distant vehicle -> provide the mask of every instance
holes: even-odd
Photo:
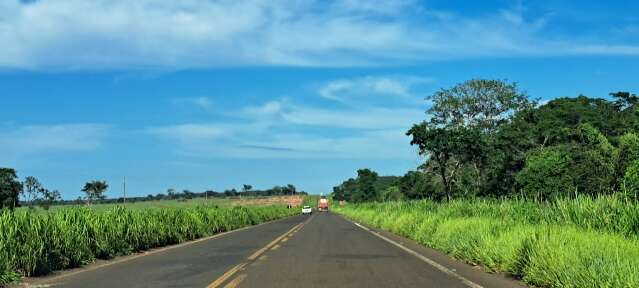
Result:
[[[318,204],[318,211],[327,211],[329,210],[328,199],[327,199],[324,197],[323,197],[319,199]]]
[[[302,214],[304,215],[308,214],[308,215],[312,214],[312,208],[309,206],[303,206],[302,210]]]

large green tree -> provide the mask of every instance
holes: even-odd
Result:
[[[434,103],[427,111],[429,119],[412,127],[406,134],[412,137],[411,144],[418,146],[420,153],[427,158],[427,163],[423,167],[439,176],[447,199],[451,199],[457,191],[453,191],[462,177],[460,170],[465,173],[465,179],[473,179],[469,184],[471,189],[464,189],[460,192],[467,196],[471,193],[477,194],[485,184],[494,144],[492,140],[501,127],[510,122],[511,118],[519,112],[531,109],[535,106],[536,101],[531,101],[528,96],[517,88],[517,84],[499,80],[474,79],[459,84],[449,89],[443,89],[426,98]]]

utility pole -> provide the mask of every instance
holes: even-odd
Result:
[[[123,201],[125,205],[126,202],[126,176],[124,176],[123,179],[123,199],[124,199]]]

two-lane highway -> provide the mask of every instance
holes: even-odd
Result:
[[[417,246],[411,248],[388,237],[379,236],[337,215],[330,213],[316,213],[311,216],[297,216],[225,234],[214,238],[157,251],[147,255],[127,258],[118,262],[40,279],[30,279],[25,283],[53,287],[275,287],[481,287],[518,287],[517,282],[492,275],[471,268],[440,255],[438,261],[447,262],[441,264],[421,254],[429,252]]]

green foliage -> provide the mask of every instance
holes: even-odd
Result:
[[[134,210],[119,206],[100,211],[86,207],[82,208],[69,208],[53,210],[47,213],[38,213],[28,210],[12,212],[0,210],[0,278],[0,286],[16,279],[16,275],[28,276],[45,274],[53,270],[71,268],[91,262],[95,259],[105,259],[157,247],[174,244],[299,213],[294,209],[288,209],[283,206],[261,206],[221,208],[207,207],[138,209]]]
[[[397,186],[391,186],[382,191],[380,198],[383,201],[397,201],[402,200],[404,199],[404,195],[401,191]]]
[[[433,183],[432,177],[429,174],[417,171],[408,171],[404,176],[399,179],[398,183],[399,189],[404,198],[411,199],[420,199],[431,198],[438,199],[444,196],[437,192],[437,189]]]
[[[580,96],[575,98],[559,98],[537,107],[534,101],[528,100],[525,94],[516,91],[518,86],[499,81],[471,80],[447,89],[443,89],[429,97],[434,103],[427,112],[428,120],[414,125],[407,133],[427,161],[420,168],[428,174],[435,177],[433,185],[441,185],[447,200],[460,197],[469,198],[478,196],[501,197],[532,197],[543,200],[553,197],[574,196],[578,194],[596,195],[614,193],[621,188],[626,168],[639,154],[639,137],[632,132],[639,128],[638,96],[625,92],[614,93],[615,101]]]
[[[490,170],[490,164],[495,165],[495,144],[493,139],[503,126],[508,124],[517,113],[533,109],[535,101],[530,101],[526,95],[518,90],[516,83],[509,83],[505,81],[495,80],[474,79],[459,84],[449,89],[442,89],[427,98],[434,103],[427,111],[430,120],[414,125],[406,134],[412,137],[411,145],[415,145],[419,148],[420,154],[427,157],[428,161],[423,167],[427,171],[439,177],[446,197],[449,201],[457,194],[467,196],[473,196],[481,193],[489,181],[487,177]]]
[[[18,198],[23,189],[22,183],[17,180],[17,175],[15,170],[10,168],[0,168],[0,209],[5,208],[13,209],[17,206],[18,202]]]
[[[620,180],[624,176],[628,167],[635,161],[639,160],[639,135],[632,133],[627,133],[619,138],[619,148],[617,166],[617,176]]]
[[[528,154],[525,161],[526,165],[522,171],[515,177],[525,198],[543,200],[562,196],[575,190],[575,185],[571,176],[571,166],[572,160],[566,148],[562,146],[557,146],[546,149],[532,151]]]
[[[101,181],[95,180],[93,181],[87,182],[82,190],[86,194],[86,198],[89,203],[92,201],[104,199],[107,197],[103,194],[109,187],[106,181]]]
[[[520,278],[525,282],[540,287],[638,287],[639,275],[635,272],[639,264],[639,204],[630,204],[616,197],[606,196],[596,198],[580,197],[576,199],[534,203],[529,201],[514,200],[506,201],[472,200],[456,200],[445,203],[426,201],[350,204],[344,207],[339,207],[334,210],[359,222],[385,229],[474,264],[481,264],[493,271],[506,272]]]
[[[378,199],[377,191],[375,188],[375,184],[378,179],[378,174],[370,169],[361,169],[357,171],[358,175],[357,180],[357,188],[352,196],[352,201],[359,202],[374,201]]]
[[[34,200],[35,201],[38,197],[38,192],[40,188],[41,190],[41,184],[37,178],[33,176],[27,176],[23,184],[24,188],[24,193],[28,201],[30,201],[30,205],[32,205]]]
[[[632,196],[632,199],[639,200],[638,195],[639,197],[639,160],[635,160],[627,167],[623,178],[624,188],[629,195],[627,196]]]

